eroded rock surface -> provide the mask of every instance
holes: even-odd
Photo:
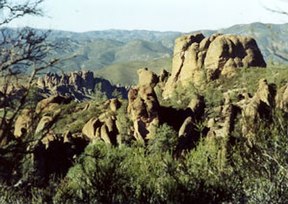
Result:
[[[98,92],[105,94],[109,98],[113,98],[113,93],[117,93],[116,92],[124,98],[127,98],[127,90],[125,87],[112,85],[109,81],[101,78],[94,77],[94,73],[90,71],[79,71],[60,75],[56,73],[48,73],[44,76],[39,78],[37,82],[37,86],[45,92],[51,94],[57,94],[65,96],[69,96],[76,100],[81,101],[85,99],[89,99],[93,93]]]
[[[207,82],[214,80],[221,76],[233,76],[235,68],[246,67],[266,67],[266,64],[254,38],[234,35],[227,35],[215,34],[210,37],[205,38],[203,34],[197,32],[196,34],[186,35],[176,39],[175,43],[172,67],[172,73],[167,82],[163,94],[164,98],[170,97],[175,89],[175,87],[180,85],[186,87],[190,82],[197,86],[201,86]]]

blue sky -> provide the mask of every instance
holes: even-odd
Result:
[[[57,29],[81,32],[94,30],[117,29],[138,29],[168,31],[181,31],[186,32],[203,29],[216,29],[228,27],[237,24],[242,24],[254,22],[275,23],[284,23],[288,22],[288,16],[278,14],[268,11],[263,7],[279,10],[288,11],[288,0],[192,0],[68,0],[46,0],[42,6],[46,16],[42,17],[20,19],[12,23],[12,26],[22,26],[26,25],[39,28]]]

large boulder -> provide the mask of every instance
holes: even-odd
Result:
[[[43,116],[39,122],[36,129],[36,133],[35,131],[36,134],[39,133],[47,128],[49,128],[49,127],[53,121],[53,117],[47,116]]]
[[[207,69],[207,74],[208,80],[212,80],[218,78],[222,71],[226,69],[226,75],[227,73],[227,69],[231,68],[248,67],[266,67],[266,64],[256,42],[253,38],[244,36],[230,35],[219,35],[211,42],[207,52],[204,64],[205,69]]]
[[[93,140],[101,139],[107,144],[117,145],[118,141],[117,136],[118,138],[119,133],[118,129],[116,125],[116,117],[114,116],[114,112],[108,112],[110,111],[106,112],[105,112],[98,117],[96,118],[92,118],[86,123],[82,129],[82,134],[86,136],[90,141],[95,141]]]
[[[140,69],[137,71],[139,78],[138,85],[141,86],[148,86],[153,88],[157,85],[158,81],[158,77],[155,73],[151,71],[146,68],[142,69]]]
[[[218,78],[221,76],[231,76],[236,68],[247,67],[266,67],[266,64],[254,38],[235,35],[227,35],[215,34],[210,37],[205,38],[202,33],[195,33],[197,34],[186,35],[176,39],[175,43],[172,67],[172,73],[167,82],[164,88],[163,95],[164,98],[170,97],[177,86],[183,86],[185,87],[191,83],[197,86],[205,85],[205,83]]]
[[[82,131],[82,133],[86,136],[91,140],[96,139],[98,135],[97,134],[97,129],[99,129],[100,128],[102,124],[98,118],[92,118],[83,126]]]
[[[63,104],[67,104],[71,102],[72,100],[72,98],[70,97],[66,97],[58,95],[53,95],[49,97],[38,102],[37,106],[36,107],[36,113],[40,113],[50,111],[55,111],[58,105]]]
[[[24,109],[18,117],[15,122],[14,127],[14,135],[16,138],[24,136],[31,130],[31,126],[33,121],[33,111],[32,111],[28,109]]]
[[[156,129],[155,128],[159,123],[159,111],[160,107],[154,88],[158,81],[157,75],[150,71],[146,69],[138,71],[139,77],[139,83],[138,87],[130,89],[128,93],[128,113],[130,117],[134,122],[134,137],[140,141],[144,141],[149,138],[153,137]]]

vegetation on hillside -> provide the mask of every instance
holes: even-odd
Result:
[[[288,203],[288,162],[287,158],[288,136],[288,102],[287,67],[273,66],[266,68],[234,68],[230,76],[220,75],[212,79],[202,77],[204,84],[197,85],[192,82],[185,85],[172,83],[172,93],[170,97],[162,96],[169,73],[163,72],[160,77],[146,69],[140,69],[138,87],[131,87],[127,100],[122,98],[109,99],[99,91],[105,86],[99,82],[91,92],[91,99],[84,101],[73,101],[71,97],[58,94],[47,97],[49,90],[41,92],[35,81],[36,74],[59,62],[51,59],[47,33],[42,33],[26,27],[15,36],[9,29],[2,30],[0,40],[0,70],[2,86],[0,94],[0,203],[149,203]],[[135,66],[152,66],[157,70],[164,65],[170,68],[171,62],[165,52],[170,47],[160,34],[136,31],[125,38],[114,40],[108,39],[104,41],[94,38],[95,33],[86,33],[84,39],[87,47],[82,47],[72,39],[73,33],[65,33],[73,40],[65,42],[71,45],[69,52],[82,51],[73,62],[82,68],[94,55],[99,61],[100,66],[109,66],[108,70],[116,82],[135,83],[133,74]],[[40,15],[42,11],[38,7],[42,0],[38,0],[12,4],[10,1],[0,0],[0,9],[6,9],[9,14],[0,25],[5,25],[13,20],[26,15]],[[46,79],[53,85],[56,80],[61,90],[64,84],[69,91],[76,93],[68,84],[69,77],[58,76]],[[77,73],[70,75],[78,89],[87,82],[88,72],[83,73],[83,79]],[[120,67],[110,64],[115,61],[126,67],[126,76],[118,76]],[[27,69],[32,67],[33,71],[29,79],[17,80]],[[184,54],[180,59],[180,71],[175,77],[177,81],[185,60]],[[126,31],[110,31],[114,34],[121,35]],[[183,54],[192,43],[187,43],[184,47]],[[170,39],[176,34],[166,33]],[[144,33],[146,39],[137,39]],[[262,24],[256,24],[257,28],[262,29]],[[215,60],[222,61],[222,54]],[[96,49],[95,43],[99,43],[100,49]],[[94,39],[87,40],[87,35]],[[113,96],[120,95],[116,91]],[[154,40],[154,44],[147,41]],[[94,84],[94,76],[91,80]]]
[[[273,113],[273,119],[269,127],[265,127],[261,121],[257,124],[258,128],[252,145],[241,135],[241,131],[236,129],[228,138],[213,139],[208,137],[201,137],[194,149],[176,154],[178,139],[177,133],[171,126],[164,124],[157,128],[155,137],[145,145],[137,142],[127,132],[131,123],[125,112],[125,104],[117,113],[117,117],[122,119],[122,143],[117,147],[105,144],[101,139],[90,143],[76,159],[67,172],[60,176],[52,171],[48,180],[38,183],[43,179],[40,174],[34,173],[32,178],[29,174],[40,171],[36,166],[30,163],[30,158],[16,152],[7,155],[7,161],[13,159],[17,174],[13,176],[13,172],[7,172],[7,166],[0,171],[7,173],[1,175],[2,184],[0,200],[4,203],[10,203],[16,200],[20,203],[192,203],[288,203],[288,174],[287,147],[288,143],[287,136],[288,125],[287,114],[277,110]],[[209,109],[222,103],[220,95],[227,90],[242,86],[247,88],[249,92],[254,93],[257,81],[263,77],[280,86],[287,82],[287,71],[281,68],[274,67],[265,69],[247,69],[239,70],[232,80],[220,79],[212,83],[202,93],[207,104],[206,114],[213,114]],[[80,112],[86,105],[73,103],[61,107],[61,116],[55,124],[55,130],[61,131],[63,126],[74,132],[80,131],[78,124],[88,120],[90,116],[96,116],[104,110],[103,101],[96,101],[91,104],[96,111]],[[199,92],[195,87],[187,87],[187,91],[180,90],[171,100],[169,104],[179,108],[179,101],[189,101],[191,94]],[[8,185],[20,179],[23,183],[12,186]],[[201,129],[202,124],[200,123],[195,126]]]

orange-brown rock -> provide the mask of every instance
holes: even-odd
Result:
[[[128,97],[128,109],[127,111],[130,117],[134,122],[134,136],[138,141],[144,140],[150,137],[153,137],[155,128],[152,128],[159,124],[159,115],[158,113],[160,106],[156,95],[154,89],[158,81],[157,75],[150,71],[146,70],[141,70],[138,72],[139,76],[139,81],[141,82],[137,88],[133,88],[129,90]],[[150,80],[145,83],[145,78]]]
[[[266,67],[266,64],[254,38],[234,35],[227,35],[215,34],[210,37],[205,38],[202,34],[196,33],[197,34],[186,35],[176,39],[175,43],[172,67],[172,73],[165,86],[163,93],[163,97],[166,98],[170,97],[177,86],[181,86],[185,87],[191,83],[197,86],[205,85],[205,83],[218,78],[222,75],[225,76],[233,76],[235,69],[242,67]]]

